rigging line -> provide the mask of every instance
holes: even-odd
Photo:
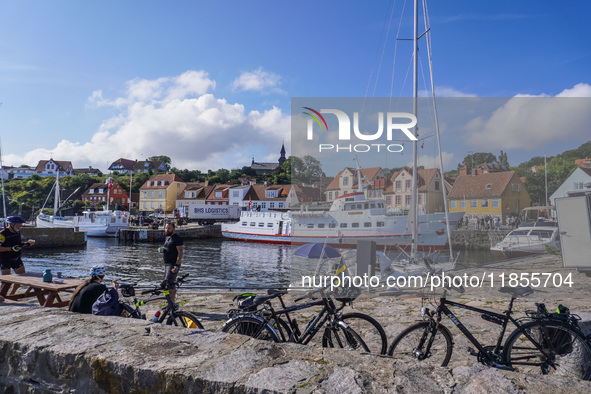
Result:
[[[401,14],[397,31],[396,36],[394,51],[394,56],[392,70],[391,84],[390,93],[390,97],[393,97],[394,83],[395,78],[396,60],[397,55],[398,39],[400,35],[400,32],[402,24],[404,13],[406,6],[406,0],[405,0],[403,4],[403,6]]]
[[[390,14],[390,17],[384,20],[384,25],[382,29],[382,36],[385,37],[381,55],[378,65],[378,69],[376,73],[376,78],[374,83],[374,87],[373,91],[372,96],[375,96],[375,92],[379,77],[387,44],[389,33],[394,11],[396,2],[396,0],[394,0]],[[374,68],[372,68],[366,89],[365,98],[367,98],[373,76]],[[379,45],[378,47],[376,57],[377,58],[379,51]],[[387,24],[387,27],[384,26]]]
[[[434,85],[432,56],[431,45],[431,39],[427,9],[426,0],[423,0],[423,12],[426,30],[429,32],[426,37],[427,45],[427,50],[429,62],[430,75],[432,91],[433,105],[435,116],[435,124],[437,139],[441,177],[442,190],[447,234],[451,241],[451,235],[449,221],[449,216],[447,198],[447,192],[446,188],[442,153],[441,144],[439,124],[436,106],[435,90]],[[453,262],[453,268],[455,268],[457,259],[453,259],[452,243],[450,240],[449,244],[450,258]]]

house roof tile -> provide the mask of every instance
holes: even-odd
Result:
[[[477,175],[462,175],[458,176],[448,197],[451,198],[467,198],[490,197],[500,197],[515,174],[515,171],[508,171],[504,172],[500,172]]]

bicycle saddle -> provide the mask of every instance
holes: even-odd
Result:
[[[514,298],[523,297],[534,293],[534,290],[530,287],[529,286],[523,287],[515,287],[505,286],[499,288],[498,291],[502,293],[507,293],[513,296]]]

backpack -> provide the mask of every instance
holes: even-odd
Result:
[[[119,316],[121,312],[121,308],[117,291],[115,289],[111,289],[104,292],[95,302],[92,307],[92,312],[94,315],[111,316]]]

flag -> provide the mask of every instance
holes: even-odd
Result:
[[[345,272],[347,268],[346,266],[343,258],[341,258],[339,266],[336,270],[335,273],[335,275],[339,275],[341,273]]]
[[[250,196],[249,199],[248,209],[250,212],[252,203]]]
[[[110,190],[113,186],[113,182],[112,179],[109,179],[108,189],[109,188]]]

